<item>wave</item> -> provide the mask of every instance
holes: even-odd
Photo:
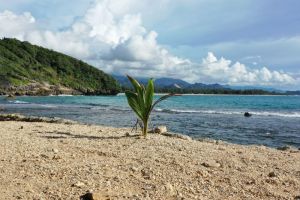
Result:
[[[65,97],[72,96],[74,95],[68,94],[60,94],[56,96]]]
[[[50,108],[57,108],[58,106],[50,104],[42,104],[39,106],[43,107]]]
[[[131,110],[127,108],[115,107],[108,108],[108,105],[107,107],[103,106],[105,107],[99,106],[95,106],[90,108],[92,110],[105,110],[109,111],[107,110],[114,111],[123,111],[121,112],[125,111],[129,111]]]
[[[231,111],[213,110],[188,110],[170,109],[162,109],[158,108],[153,111],[159,112],[170,113],[174,114],[187,113],[214,114],[236,115],[242,115],[245,113],[241,111]],[[262,112],[257,111],[251,112],[251,111],[249,112],[253,115],[264,116],[270,116],[287,117],[296,118],[300,118],[300,112],[292,112],[288,113],[282,112],[260,111]]]
[[[31,104],[29,102],[17,100],[13,100],[15,101],[8,101],[9,103],[16,104]]]
[[[109,107],[109,105],[105,104],[89,103],[83,105],[93,106],[104,107]]]
[[[255,115],[269,116],[273,116],[288,117],[293,117],[300,118],[300,112],[285,113],[281,112],[283,113],[277,112],[251,112]]]

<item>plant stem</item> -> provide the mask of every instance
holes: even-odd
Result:
[[[148,124],[148,120],[147,120],[143,122],[143,136],[146,137],[147,136]]]

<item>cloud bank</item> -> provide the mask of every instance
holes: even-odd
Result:
[[[0,27],[7,27],[0,30],[0,37],[11,37],[56,50],[86,61],[91,64],[109,73],[122,74],[128,73],[134,76],[170,77],[183,79],[190,82],[205,82],[209,83],[216,82],[225,84],[240,85],[270,85],[279,86],[296,84],[299,80],[284,72],[274,71],[270,70],[266,67],[256,68],[257,69],[250,68],[239,62],[233,62],[222,57],[218,58],[211,52],[200,62],[192,62],[191,60],[179,57],[172,54],[157,41],[158,34],[152,30],[147,30],[142,23],[142,19],[140,14],[131,14],[127,6],[121,6],[114,1],[110,0],[98,0],[87,10],[84,16],[77,18],[70,27],[60,31],[53,31],[40,28],[38,20],[33,17],[30,13],[16,14],[10,11],[6,11],[0,12]],[[125,5],[130,5],[128,0],[124,0]]]

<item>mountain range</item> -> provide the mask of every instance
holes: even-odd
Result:
[[[216,90],[261,90],[269,92],[284,93],[286,92],[284,91],[273,88],[254,86],[238,86],[222,85],[217,83],[213,84],[195,83],[192,84],[180,79],[168,78],[157,78],[159,79],[155,79],[155,86],[156,88],[165,89],[176,88],[178,89],[193,90],[207,89]],[[121,84],[122,87],[127,88],[131,87],[129,82],[126,76],[115,75],[111,75]],[[135,78],[141,83],[145,85],[147,84],[148,78],[144,78],[139,77]]]
[[[226,88],[229,89],[229,87],[218,84],[210,84],[196,83],[192,84],[180,79],[168,78],[156,78],[154,84],[155,84],[155,88],[165,88],[192,89],[222,89]],[[115,75],[111,75],[124,87],[131,87],[131,85],[129,81],[126,76]],[[138,81],[144,85],[146,85],[148,81],[148,78],[136,77],[135,77]]]

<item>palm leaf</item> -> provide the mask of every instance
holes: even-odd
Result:
[[[129,80],[133,86],[135,91],[136,91],[138,97],[138,101],[137,102],[140,106],[142,113],[145,109],[145,105],[144,101],[145,103],[144,94],[144,86],[140,84],[139,83],[138,81],[131,77],[132,76],[127,75],[127,76]]]
[[[127,98],[128,102],[129,105],[132,109],[137,115],[142,121],[143,119],[143,115],[142,108],[141,108],[139,103],[138,102],[138,98],[137,94],[130,91],[126,91],[125,94]]]
[[[129,80],[133,86],[135,91],[138,92],[140,89],[141,91],[141,85],[138,83],[139,82],[130,76],[128,74],[127,76]]]
[[[150,79],[148,82],[145,94],[145,105],[147,109],[147,111],[148,113],[151,109],[153,100],[154,92],[154,86],[153,79]]]

